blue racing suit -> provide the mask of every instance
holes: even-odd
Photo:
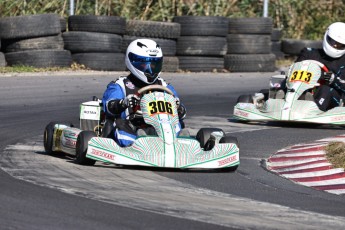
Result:
[[[120,101],[127,97],[128,95],[137,93],[139,89],[147,85],[142,82],[136,78],[132,75],[125,77],[121,77],[117,80],[109,83],[103,95],[102,102],[106,117],[108,118],[114,119],[114,124],[115,128],[113,132],[115,141],[121,146],[124,147],[129,145],[133,143],[137,136],[136,131],[138,127],[127,119],[129,114],[128,108],[123,108],[119,105]],[[162,78],[158,77],[158,78],[154,84],[158,84],[166,87],[170,89],[174,94],[177,99],[178,95],[173,86],[165,82]],[[175,127],[177,133],[179,133],[183,127],[182,118],[177,128]],[[184,111],[185,112],[184,106],[182,104]],[[184,114],[183,115],[179,117],[184,117]]]

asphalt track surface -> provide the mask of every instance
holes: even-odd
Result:
[[[237,98],[240,94],[253,93],[267,87],[269,77],[273,73],[232,73],[216,74],[212,73],[194,74],[183,73],[162,75],[178,90],[181,99],[188,109],[186,125],[194,135],[200,127],[219,127],[237,137],[240,143],[240,154],[241,164],[235,172],[211,172],[168,170],[120,167],[98,163],[93,167],[80,166],[73,163],[73,159],[67,156],[49,156],[45,154],[42,145],[43,132],[45,125],[51,121],[78,124],[79,103],[92,99],[93,94],[100,97],[108,82],[125,73],[94,73],[42,74],[22,76],[0,76],[0,95],[2,99],[0,106],[0,203],[0,229],[255,229],[343,229],[345,225],[345,203],[344,196],[335,195],[296,184],[267,171],[261,163],[277,150],[296,144],[308,142],[345,133],[342,127],[283,124],[244,124],[233,121],[230,117]]]

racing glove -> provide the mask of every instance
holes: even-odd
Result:
[[[130,108],[132,109],[138,105],[139,105],[140,98],[137,96],[133,94],[128,95],[126,98],[125,98],[120,101],[121,106],[126,109],[126,108]]]
[[[320,79],[324,81],[328,84],[330,84],[328,85],[332,84],[335,78],[335,76],[333,72],[323,72],[323,73],[320,78]]]
[[[184,105],[182,105],[179,98],[177,97],[176,96],[175,100],[177,108],[178,115],[180,120],[184,119],[186,115],[186,107],[185,109]]]

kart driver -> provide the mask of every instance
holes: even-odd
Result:
[[[103,95],[102,101],[104,110],[107,118],[107,122],[114,120],[110,136],[121,146],[124,147],[133,143],[137,136],[138,126],[143,122],[142,118],[135,120],[129,121],[128,118],[131,110],[139,104],[139,99],[136,95],[139,89],[146,86],[156,84],[165,86],[171,90],[174,94],[178,110],[179,122],[178,127],[175,128],[178,135],[183,127],[184,129],[183,120],[186,114],[186,109],[180,102],[180,100],[173,86],[167,83],[159,76],[162,70],[163,58],[163,54],[160,46],[155,41],[148,39],[138,39],[131,42],[127,48],[125,59],[125,63],[130,73],[129,75],[118,79],[109,83]]]
[[[301,52],[299,56],[295,61],[298,62],[305,60],[315,60],[320,62],[328,68],[330,72],[326,72],[322,74],[321,79],[326,83],[321,85],[315,93],[314,98],[315,103],[316,103],[321,111],[326,111],[340,105],[341,100],[345,92],[345,30],[345,23],[341,22],[335,22],[330,25],[327,29],[324,35],[323,41],[323,45],[322,49],[304,48]]]

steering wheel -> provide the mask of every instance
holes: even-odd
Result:
[[[173,96],[174,96],[174,93],[168,88],[164,86],[160,85],[148,85],[138,90],[137,95],[138,95],[140,99],[143,95],[152,91],[165,92]],[[141,111],[139,106],[129,110],[130,115],[130,119],[141,118],[142,118],[142,111]]]
[[[314,60],[304,60],[304,61],[308,62],[306,61],[311,62],[316,64],[325,72],[329,72],[329,69],[322,63],[318,61]]]
[[[138,90],[138,92],[137,92],[139,96],[141,96],[146,93],[152,91],[167,92],[169,94],[174,96],[174,93],[168,88],[164,86],[160,85],[148,85],[150,86],[146,86]]]

